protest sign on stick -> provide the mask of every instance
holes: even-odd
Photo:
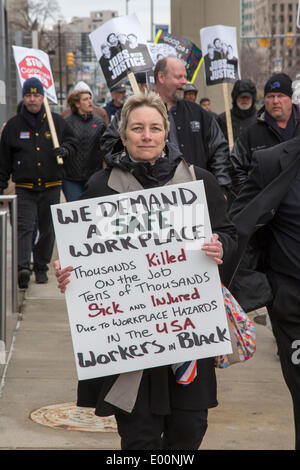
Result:
[[[88,35],[100,66],[102,70],[109,89],[128,78],[129,73],[145,72],[152,69],[153,63],[142,28],[135,14],[132,15],[115,18],[107,22]]]
[[[223,82],[222,85],[224,101],[225,108],[226,122],[228,138],[229,148],[231,152],[234,143],[233,138],[233,133],[231,115],[229,100],[229,98],[228,83]]]
[[[233,83],[240,78],[240,71],[236,35],[236,27],[220,25],[205,27],[200,30],[200,35],[201,45],[204,56],[204,70],[206,85],[210,86],[218,84],[222,84],[228,133],[229,145],[231,149],[233,145],[232,127],[229,103],[228,88],[228,83]]]
[[[40,80],[44,89],[44,104],[50,131],[54,148],[58,148],[59,144],[56,131],[53,120],[52,115],[48,101],[48,97],[53,103],[57,104],[57,100],[54,82],[50,64],[49,56],[43,51],[37,49],[27,48],[16,46],[12,46],[13,48],[14,57],[21,85],[29,78],[34,77]],[[57,163],[61,166],[63,163],[63,159],[59,156],[57,156]]]
[[[201,50],[193,43],[187,39],[174,36],[166,32],[159,30],[153,43],[162,44],[174,48],[176,52],[176,56],[184,62],[186,68],[188,81],[192,83],[194,82],[203,60]],[[166,55],[174,55],[167,52],[166,48]]]
[[[76,365],[79,380],[105,376],[231,353],[232,349],[217,264],[201,250],[202,244],[212,236],[203,182],[192,182],[55,205],[51,207],[61,267],[72,265],[73,269],[66,293],[66,299]]]

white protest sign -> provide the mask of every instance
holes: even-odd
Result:
[[[204,67],[206,83],[208,86],[226,82],[234,82],[238,79],[240,79],[240,73],[236,35],[236,27],[220,25],[214,25],[216,26],[205,27],[200,30],[200,36],[201,44],[204,60]]]
[[[203,182],[199,181],[134,192],[61,204],[51,206],[61,267],[71,265],[73,269],[66,293],[66,299],[78,376],[80,380],[231,353],[231,345],[217,265],[200,250],[203,242],[210,239],[211,233]]]
[[[177,57],[177,53],[175,47],[165,43],[148,43],[148,47],[154,64],[155,65],[158,61],[159,60],[164,57],[171,56]]]
[[[109,89],[123,80],[127,78],[128,73],[144,72],[152,69],[153,63],[142,28],[135,14],[132,15],[115,18],[107,22],[88,35],[106,80]]]
[[[21,84],[23,86],[24,81],[33,77],[38,78],[43,84],[45,96],[54,103],[57,104],[57,98],[55,88],[49,57],[45,52],[37,49],[27,48],[12,45],[14,57],[18,72]]]

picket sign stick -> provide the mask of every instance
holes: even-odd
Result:
[[[58,148],[59,146],[59,144],[55,127],[50,107],[46,96],[44,96],[44,104],[46,111],[48,122],[52,138],[52,140],[54,148]],[[63,160],[62,157],[58,156],[57,157],[57,162],[60,166],[61,165],[63,164]]]
[[[134,94],[136,94],[140,93],[140,89],[139,88],[135,77],[133,72],[129,72],[127,76],[131,86]]]
[[[222,84],[224,100],[227,128],[229,147],[230,151],[232,150],[233,144],[233,136],[232,125],[230,109],[228,94],[228,83],[222,83]]]

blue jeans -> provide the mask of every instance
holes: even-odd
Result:
[[[82,193],[86,182],[79,182],[67,180],[64,179],[62,183],[62,189],[65,196],[67,202],[76,201]]]

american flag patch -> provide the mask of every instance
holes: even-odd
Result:
[[[29,139],[30,137],[30,132],[28,131],[20,131],[20,139]]]

